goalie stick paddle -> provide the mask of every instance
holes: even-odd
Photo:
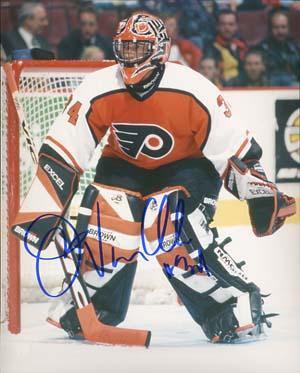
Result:
[[[80,323],[84,338],[89,341],[107,344],[133,346],[144,346],[149,347],[151,336],[151,331],[120,328],[103,324],[98,319],[93,305],[90,298],[82,275],[78,269],[76,256],[73,252],[67,256],[62,246],[56,236],[55,243],[58,253],[61,257],[61,264],[65,275],[66,283],[76,272],[78,276],[70,288],[73,300],[77,310],[77,315]],[[12,69],[11,64],[9,63],[2,65],[7,78],[8,87],[10,91],[19,121],[26,137],[26,143],[32,159],[35,165],[39,163],[35,145],[30,132],[30,127],[26,120],[22,105],[19,98],[19,92]],[[65,231],[67,235],[67,229],[65,226]]]
[[[35,145],[30,133],[30,127],[26,120],[25,116],[19,97],[19,93],[17,85],[14,77],[12,68],[10,63],[3,64],[3,66],[7,79],[7,83],[12,97],[17,114],[26,139],[26,143],[31,155],[33,161],[36,166],[38,163],[38,159],[36,150]]]
[[[120,328],[103,324],[98,318],[91,300],[82,275],[78,269],[77,260],[76,255],[73,250],[67,256],[60,241],[59,236],[56,236],[55,241],[65,275],[66,280],[70,283],[70,279],[72,279],[76,272],[77,276],[70,289],[76,308],[77,315],[80,323],[84,338],[89,341],[107,344],[133,346],[142,346],[149,347],[151,336],[151,331]],[[68,236],[65,224],[64,223],[65,234]]]

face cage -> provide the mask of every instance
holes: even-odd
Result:
[[[154,42],[148,41],[123,41],[115,40],[113,43],[113,47],[115,56],[118,62],[124,65],[124,67],[134,67],[135,65],[139,65],[147,60],[153,53],[154,46]]]

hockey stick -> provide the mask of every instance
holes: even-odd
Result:
[[[33,161],[36,166],[38,163],[38,159],[35,145],[30,133],[30,127],[26,121],[23,109],[19,97],[19,93],[18,89],[13,73],[12,68],[10,63],[3,64],[3,66],[7,79],[8,86],[10,91],[19,120],[24,133],[26,138],[26,143],[31,155]]]
[[[76,312],[80,323],[84,338],[89,341],[107,344],[133,346],[149,346],[151,337],[151,332],[146,330],[128,329],[106,325],[100,322],[97,316],[89,295],[85,282],[81,273],[76,267],[77,259],[73,249],[66,257],[66,253],[63,247],[64,243],[60,242],[59,236],[56,236],[55,240],[61,259],[66,279],[68,284],[75,274],[77,277],[70,288],[72,298],[77,309]],[[67,236],[62,240],[70,242],[67,231],[66,224],[63,223],[64,233]]]
[[[68,283],[71,277],[76,274],[77,276],[70,289],[75,306],[76,305],[78,317],[84,338],[90,341],[108,344],[148,346],[150,342],[151,335],[150,331],[119,328],[103,324],[98,319],[93,305],[90,298],[86,285],[78,267],[76,255],[72,252],[68,256],[63,247],[57,235],[55,239],[56,248],[59,254],[66,281]],[[38,165],[38,158],[35,145],[30,133],[30,127],[26,120],[22,105],[19,98],[19,92],[11,66],[8,62],[3,66],[7,79],[8,87],[10,91],[17,114],[26,138],[26,143],[31,155],[34,164]],[[69,243],[70,241],[67,230],[65,227],[65,235]]]

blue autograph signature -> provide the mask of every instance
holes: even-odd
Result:
[[[78,232],[69,220],[61,216],[54,214],[44,214],[35,219],[30,225],[26,231],[24,238],[24,246],[27,252],[37,260],[35,265],[37,280],[40,287],[44,294],[50,297],[60,297],[70,289],[78,276],[83,257],[83,251],[88,252],[90,258],[93,266],[100,278],[103,277],[107,271],[104,265],[104,257],[102,244],[101,225],[101,213],[99,204],[97,202],[97,222],[98,250],[100,263],[97,264],[91,249],[86,241],[88,230],[82,232]],[[155,197],[150,197],[146,202],[143,212],[141,224],[141,241],[142,251],[138,250],[128,257],[121,256],[116,258],[114,246],[111,246],[111,262],[113,267],[116,267],[120,261],[131,262],[136,256],[140,255],[144,260],[149,261],[148,257],[157,255],[160,251],[166,253],[171,251],[177,246],[187,245],[191,243],[191,238],[183,242],[181,238],[184,221],[184,201],[179,198],[175,211],[174,229],[175,228],[173,243],[166,250],[163,245],[168,221],[170,213],[170,203],[168,195],[164,195],[159,207],[157,222],[157,240],[158,244],[156,248],[151,250],[147,245],[147,241],[145,235],[145,222],[148,209],[151,203],[157,204]],[[42,278],[40,261],[52,261],[68,257],[72,252],[76,252],[76,270],[69,280],[66,288],[57,294],[54,295],[48,292],[43,283]],[[163,263],[163,270],[169,279],[174,276],[173,272],[175,267],[182,263],[185,271],[191,274],[205,270],[206,274],[210,277],[210,274],[204,258],[201,246],[198,250],[198,265],[188,265],[186,257],[179,255],[175,255],[174,265]],[[37,222],[46,217],[53,217],[57,218],[59,222],[58,226],[49,230],[42,239],[37,252],[33,252],[29,246],[30,242],[29,238],[31,230]],[[50,257],[43,257],[42,252],[49,236],[55,233],[60,235],[63,246],[61,253],[56,256]],[[71,231],[72,240],[69,239],[68,231]],[[162,214],[165,207],[166,212],[162,220]]]

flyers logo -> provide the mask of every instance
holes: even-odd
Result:
[[[124,124],[116,123],[112,125],[114,131],[115,137],[118,142],[120,148],[124,153],[133,158],[137,159],[140,154],[147,156],[154,159],[159,159],[164,157],[172,151],[174,144],[174,140],[171,134],[166,130],[157,125],[149,124]]]
[[[148,23],[146,22],[138,22],[136,25],[136,29],[137,33],[141,34],[146,33],[149,31]]]
[[[136,15],[133,20],[132,28],[132,32],[138,35],[149,35],[155,36],[155,33],[152,27],[151,28],[151,23],[148,19],[149,17],[142,15]]]

